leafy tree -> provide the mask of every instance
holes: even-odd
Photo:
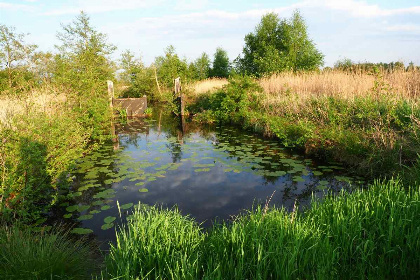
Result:
[[[211,77],[214,77],[225,78],[229,77],[230,69],[231,68],[229,58],[226,51],[219,47],[220,48],[217,48],[215,53],[214,55],[213,66],[211,70]]]
[[[9,27],[5,25],[0,25],[0,64],[1,69],[5,69],[7,73],[7,83],[9,88],[19,86],[20,80],[21,79],[27,80],[27,76],[28,74],[27,69],[31,54],[33,53],[37,46],[29,44],[25,44],[24,40],[26,35],[17,33],[14,27]]]
[[[115,50],[115,47],[107,42],[106,35],[97,31],[91,26],[89,17],[82,11],[70,25],[63,25],[63,31],[57,34],[58,39],[63,43],[59,46],[56,46],[60,53],[57,57],[57,64],[56,77],[58,81],[70,86],[77,92],[77,100],[80,104],[85,98],[101,97],[105,97],[106,87],[106,81],[113,78],[113,65],[108,56]]]
[[[193,64],[194,66],[194,75],[197,80],[202,80],[208,78],[210,74],[210,59],[208,55],[204,52],[203,52],[201,56],[195,60]]]
[[[129,88],[122,93],[122,97],[140,97],[146,95],[153,97],[155,91],[156,83],[155,85],[154,71],[151,67],[147,68],[145,67],[140,58],[135,58],[134,54],[127,50],[121,55],[120,63],[120,67],[124,70],[121,75],[122,80],[129,85]]]
[[[243,49],[243,56],[236,59],[237,68],[240,72],[252,74],[259,76],[287,70],[299,71],[302,70],[314,70],[319,68],[323,63],[323,55],[316,49],[315,45],[309,38],[306,25],[304,20],[298,11],[295,11],[290,19],[280,19],[276,13],[269,13],[263,16],[260,23],[256,27],[254,33],[250,33],[245,36],[245,46]]]
[[[81,12],[71,24],[63,26],[63,32],[56,34],[62,44],[56,47],[60,53],[56,57],[56,69],[54,75],[54,79],[58,84],[67,86],[71,89],[68,97],[77,105],[75,108],[79,117],[78,121],[87,129],[91,129],[91,137],[96,140],[102,140],[110,115],[106,81],[114,77],[114,66],[109,57],[116,47],[106,42],[107,36],[95,30],[90,24],[90,19],[85,13]]]
[[[163,84],[167,89],[173,88],[173,80],[179,76],[183,82],[191,80],[188,69],[188,65],[185,59],[180,59],[176,53],[175,48],[171,45],[165,49],[165,55],[163,56],[156,57],[155,61],[155,65],[157,69],[157,74],[159,82]]]

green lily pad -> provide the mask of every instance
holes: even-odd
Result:
[[[139,192],[144,192],[142,193],[148,192],[148,189],[146,188],[143,188],[139,189]]]
[[[103,224],[101,227],[102,230],[107,230],[113,227],[114,227],[114,223],[105,223],[107,224]]]
[[[303,182],[306,180],[302,178],[303,177],[298,176],[294,176],[293,179],[294,182]]]
[[[63,215],[63,218],[67,219],[71,217],[72,217],[72,213],[68,213],[68,214]]]
[[[72,233],[84,235],[84,234],[88,234],[94,232],[90,229],[84,228],[73,228],[71,232]]]
[[[314,176],[319,176],[323,175],[323,172],[319,171],[314,171],[312,172]]]
[[[125,210],[131,208],[133,205],[133,203],[126,203],[128,204],[124,204],[120,206],[120,208]]]
[[[93,218],[93,215],[89,214],[85,215],[83,215],[78,218],[79,221],[88,220]]]
[[[104,222],[107,224],[114,222],[116,219],[116,217],[111,216],[107,216],[109,217],[104,218]]]
[[[97,210],[93,210],[88,213],[93,214],[97,214],[101,212],[102,211]]]
[[[77,211],[80,212],[86,211],[86,210],[90,208],[90,206],[88,205],[82,205],[78,207]]]
[[[73,206],[68,206],[66,209],[67,212],[73,212],[77,210],[79,206],[80,205],[71,205]]]
[[[109,209],[112,207],[108,205],[105,205],[101,207],[101,211],[102,210],[104,211]]]

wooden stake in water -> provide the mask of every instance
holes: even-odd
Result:
[[[110,99],[110,106],[112,109],[113,105],[114,91],[114,89],[113,82],[110,80],[108,80],[107,83],[108,90],[108,94]]]
[[[174,79],[174,90],[175,96],[180,98],[180,113],[182,117],[184,114],[184,101],[183,97],[181,84],[180,77],[177,77],[179,78]]]

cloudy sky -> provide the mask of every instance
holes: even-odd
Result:
[[[281,18],[289,17],[295,9],[299,9],[307,23],[310,36],[325,56],[325,66],[332,66],[338,59],[349,58],[355,61],[386,62],[394,61],[413,62],[420,66],[420,0],[365,1],[349,0],[306,0],[302,1],[276,0],[243,1],[237,0],[214,1],[206,0],[30,0],[0,0],[0,24],[16,27],[19,33],[31,33],[27,38],[27,42],[37,44],[42,51],[54,51],[54,44],[59,43],[56,38],[56,33],[62,29],[61,24],[69,24],[82,9],[90,16],[91,22],[96,29],[108,35],[109,42],[119,47],[114,56],[118,57],[123,50],[129,49],[142,56],[143,61],[147,64],[151,63],[155,57],[163,54],[163,50],[170,44],[175,46],[177,53],[191,61],[198,57],[204,51],[212,56],[217,47],[225,48],[232,60],[242,52],[245,34],[253,31],[263,14],[270,12],[277,12]]]

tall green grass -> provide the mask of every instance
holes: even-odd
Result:
[[[107,274],[113,279],[196,279],[200,270],[198,261],[200,252],[198,247],[202,244],[204,237],[201,232],[199,225],[189,218],[181,215],[178,210],[167,210],[140,205],[133,213],[133,218],[128,222],[127,227],[123,227],[117,234],[117,241],[115,246],[111,245],[110,251],[107,261]]]
[[[47,233],[35,233],[28,229],[20,229],[16,226],[10,227],[3,226],[0,230],[0,279],[9,280],[18,280],[73,279],[77,280],[82,279],[91,279],[91,275],[94,271],[94,263],[92,260],[92,248],[85,240],[71,240],[67,232],[61,230],[57,230]]]
[[[420,187],[406,191],[397,179],[385,182],[377,182],[366,190],[358,190],[350,194],[343,194],[337,197],[328,197],[321,202],[315,200],[311,208],[302,212],[287,213],[284,209],[273,208],[267,211],[257,208],[231,222],[217,225],[208,232],[201,232],[198,224],[176,211],[164,210],[156,208],[136,210],[128,226],[117,233],[118,241],[111,249],[107,264],[109,276],[121,279],[212,279],[414,279],[420,277]]]

